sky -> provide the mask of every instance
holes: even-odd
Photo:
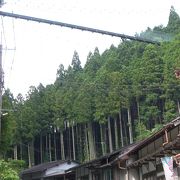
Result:
[[[67,68],[71,63],[72,57],[75,50],[77,51],[83,66],[90,51],[93,52],[96,46],[101,53],[113,44],[116,46],[121,42],[120,38],[82,31],[69,29],[67,28],[28,21],[5,17],[1,17],[0,22],[1,42],[3,45],[3,63],[5,88],[10,88],[11,91],[16,97],[19,92],[25,95],[28,91],[30,86],[32,85],[37,87],[41,82],[45,87],[48,84],[54,83],[58,67],[61,63]],[[171,6],[173,5],[177,13],[180,15],[180,0],[94,0],[22,0],[3,0],[6,2],[0,10],[3,11],[36,17],[89,27],[115,32],[128,35],[134,35],[143,31],[148,27],[152,28],[155,26],[161,25],[166,26],[168,22],[168,18]]]

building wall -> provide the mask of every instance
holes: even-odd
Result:
[[[128,180],[128,175],[127,170],[117,168],[119,167],[117,166],[116,165],[113,169],[113,180]]]
[[[128,180],[139,180],[139,174],[138,169],[134,168],[132,168],[128,170]]]

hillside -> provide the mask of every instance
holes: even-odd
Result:
[[[118,47],[112,46],[100,55],[98,48],[88,54],[86,65],[83,68],[77,52],[74,52],[71,65],[66,70],[61,63],[57,71],[57,76],[55,82],[45,87],[41,84],[37,87],[30,87],[29,91],[26,98],[19,94],[17,98],[14,98],[10,91],[6,90],[3,97],[3,108],[15,109],[15,110],[2,117],[2,138],[0,149],[2,157],[7,158],[23,159],[31,165],[59,159],[73,159],[82,162],[90,160],[100,156],[136,141],[147,137],[173,118],[180,114],[180,80],[176,78],[174,71],[180,68],[180,17],[172,7],[167,27],[158,26],[153,29],[148,28],[145,32],[143,32],[138,36],[149,38],[153,36],[154,40],[161,40],[161,46],[131,41],[123,41]]]

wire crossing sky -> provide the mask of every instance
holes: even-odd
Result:
[[[10,18],[2,17],[0,21],[2,34],[3,52],[3,65],[5,73],[5,88],[9,87],[16,96],[19,93],[26,94],[30,85],[38,86],[39,83],[46,85],[54,82],[56,77],[56,72],[60,63],[64,64],[66,68],[70,65],[74,51],[75,49],[78,53],[83,66],[84,65],[89,52],[94,51],[95,47],[98,47],[101,53],[113,44],[116,46],[122,41],[118,38],[81,31],[58,27]],[[5,0],[5,4],[0,10],[20,14],[24,14],[30,16],[48,19],[52,19],[57,21],[80,25],[87,27],[91,27],[133,36],[137,33],[146,30],[147,27],[153,28],[155,26],[161,25],[166,26],[171,6],[173,5],[177,13],[180,14],[180,0],[145,0],[111,0],[113,1],[101,0],[96,1],[94,0],[72,0],[55,0],[51,1],[47,0]]]

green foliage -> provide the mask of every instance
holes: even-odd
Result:
[[[152,129],[151,133],[153,134],[157,132],[161,129],[163,128],[163,124],[156,124],[154,128]]]
[[[147,129],[143,122],[139,121],[138,120],[138,124],[137,122],[135,129],[136,133],[136,140],[139,140],[137,141],[142,140],[150,136],[151,135],[151,131]]]
[[[6,155],[6,153],[10,148],[13,143],[15,131],[16,129],[16,124],[14,112],[14,100],[13,96],[10,91],[11,90],[6,90],[4,94],[3,95],[3,101],[2,108],[6,110],[10,109],[10,111],[3,111],[1,119],[2,121],[1,128],[2,130],[1,135],[0,150],[0,154],[4,156]]]
[[[72,63],[71,63],[73,71],[75,71],[76,72],[81,70],[82,69],[81,64],[78,53],[76,52],[78,51],[74,51],[74,54],[72,59]]]
[[[180,18],[179,16],[175,11],[174,7],[172,6],[170,10],[170,12],[168,24],[166,28],[166,31],[171,33],[176,34],[180,32]]]
[[[135,128],[136,134],[136,139],[137,141],[145,139],[152,135],[160,130],[163,126],[162,124],[156,124],[154,128],[152,130],[148,130],[144,124],[143,122],[139,121],[138,121]]]
[[[3,180],[19,180],[19,174],[21,171],[25,166],[25,162],[23,161],[12,160],[8,161],[0,160],[0,179]]]
[[[140,37],[142,37],[148,39],[153,39],[151,40],[162,42],[166,41],[170,41],[175,38],[173,37],[176,35],[180,32],[180,18],[178,14],[176,12],[173,6],[172,6],[170,10],[170,13],[168,23],[166,27],[163,27],[162,25],[154,27],[153,29],[149,28],[148,27],[146,31],[140,33]]]
[[[133,132],[136,136],[135,139],[139,140],[147,137],[158,130],[162,124],[166,123],[179,115],[178,106],[180,102],[180,81],[174,76],[174,70],[180,67],[180,53],[179,49],[180,45],[179,23],[179,17],[172,7],[171,10],[167,27],[158,26],[153,29],[148,28],[146,31],[141,33],[140,36],[160,41],[162,41],[160,46],[131,41],[123,41],[118,47],[112,46],[100,55],[98,48],[95,48],[94,52],[89,54],[84,68],[82,68],[78,53],[75,51],[72,58],[72,63],[66,70],[61,63],[57,71],[56,79],[54,83],[45,87],[41,84],[37,87],[32,86],[29,91],[25,100],[20,94],[15,100],[8,90],[3,97],[3,108],[7,108],[12,109],[12,104],[17,111],[8,113],[8,115],[2,117],[2,139],[0,148],[1,152],[4,156],[10,151],[12,146],[16,144],[27,143],[35,139],[40,136],[45,136],[50,133],[52,134],[56,132],[63,131],[66,136],[68,126],[76,126],[80,124],[87,124],[88,122],[107,125],[107,118],[111,116],[112,122],[116,117],[119,121],[121,117],[123,139],[128,141],[130,128],[128,120],[131,119]],[[86,137],[85,132],[79,132],[79,137],[74,138],[79,147],[79,152],[78,156],[84,156],[88,153],[88,148],[85,142]],[[100,130],[93,126],[94,139],[101,134],[106,141],[107,132],[96,132]],[[49,159],[49,152],[42,152],[45,158]],[[69,142],[65,142],[65,147],[69,143],[71,143],[69,138]],[[75,133],[81,131],[75,128]],[[96,142],[96,149],[100,148]],[[115,125],[111,125],[113,130]],[[119,127],[120,122],[116,123]],[[163,42],[167,40],[171,42]],[[117,133],[120,134],[119,129]],[[82,157],[80,159],[86,158]]]

